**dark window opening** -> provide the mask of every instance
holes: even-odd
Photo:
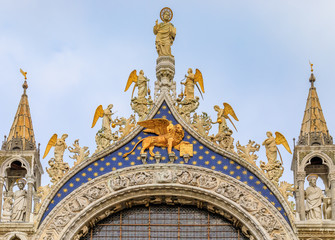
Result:
[[[191,239],[202,240],[214,239],[239,240],[248,240],[242,233],[241,230],[234,227],[232,223],[220,215],[216,214],[190,206],[177,206],[155,205],[150,207],[139,206],[123,210],[108,217],[97,223],[94,227],[90,229],[86,236],[83,237],[79,240],[95,240],[120,239],[129,240],[138,239],[163,240],[168,239],[179,240],[187,240]]]

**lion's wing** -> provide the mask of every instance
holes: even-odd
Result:
[[[144,131],[145,132],[153,133],[157,135],[163,135],[167,133],[167,127],[169,126],[170,122],[166,119],[152,119],[150,120],[149,120],[138,122],[139,125],[146,128]]]

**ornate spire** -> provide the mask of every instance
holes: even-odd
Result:
[[[330,136],[324,116],[322,110],[314,83],[316,79],[313,73],[313,64],[310,63],[311,67],[311,75],[309,79],[311,83],[311,87],[310,87],[305,110],[302,124],[299,139],[299,145],[328,145],[333,143],[332,137]]]
[[[25,76],[25,80],[22,86],[24,90],[15,116],[14,120],[7,139],[4,143],[2,147],[3,150],[32,150],[36,149],[36,145],[33,128],[29,105],[28,101],[28,97],[26,93],[28,86],[26,79],[26,72],[24,72],[20,69],[22,74]]]

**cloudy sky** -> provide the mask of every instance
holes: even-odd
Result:
[[[68,146],[79,137],[81,145],[89,146],[92,153],[95,149],[94,137],[98,127],[91,129],[92,120],[96,107],[101,104],[105,107],[112,102],[117,116],[129,116],[132,112],[130,105],[131,91],[123,92],[129,73],[134,69],[142,69],[151,81],[151,89],[155,78],[155,61],[157,57],[152,29],[161,9],[167,6],[174,11],[173,23],[177,29],[177,34],[172,50],[176,60],[175,78],[180,92],[180,82],[189,67],[198,68],[203,72],[206,93],[197,112],[207,111],[215,120],[216,114],[212,106],[226,102],[232,105],[240,121],[235,124],[239,130],[233,137],[244,145],[251,139],[261,144],[266,137],[266,131],[279,131],[285,135],[292,149],[292,138],[298,138],[309,87],[310,66],[309,59],[314,65],[317,89],[326,120],[331,134],[335,135],[335,114],[333,110],[335,82],[335,30],[334,0],[258,1],[210,1],[175,1],[169,0],[135,1],[76,1],[0,0],[0,136],[8,135],[22,92],[23,78],[19,71],[20,67],[28,72],[28,93],[36,139],[40,143],[42,154],[52,133],[69,133]],[[281,146],[285,169],[285,180],[293,181],[290,167],[292,156]],[[265,160],[265,150],[263,146],[259,152],[260,160]],[[48,183],[48,176],[44,176],[42,184]],[[67,152],[64,157],[72,164]],[[46,160],[41,160],[44,167],[48,164]]]

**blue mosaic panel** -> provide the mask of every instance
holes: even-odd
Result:
[[[290,224],[288,217],[281,204],[275,196],[261,180],[247,169],[236,162],[214,152],[201,144],[194,138],[185,131],[184,141],[187,141],[193,144],[194,155],[187,164],[183,160],[183,158],[179,157],[179,152],[174,150],[178,159],[173,163],[178,164],[186,164],[203,167],[223,173],[232,177],[246,184],[255,190],[273,204],[286,220]],[[44,214],[41,220],[41,223],[45,218],[60,201],[81,185],[86,183],[97,177],[115,170],[138,165],[143,165],[140,156],[141,144],[138,145],[132,153],[125,158],[122,157],[123,154],[132,150],[137,142],[151,134],[140,132],[134,139],[126,144],[121,148],[107,156],[96,161],[87,166],[75,175],[67,182],[62,187],[55,195]],[[174,124],[178,123],[172,114],[165,102],[164,101],[159,110],[156,114],[154,118],[165,118],[169,120]],[[153,152],[161,154],[161,163],[166,163],[169,161],[168,156],[167,149],[156,147]],[[148,154],[147,164],[152,164],[156,163],[153,157]]]

